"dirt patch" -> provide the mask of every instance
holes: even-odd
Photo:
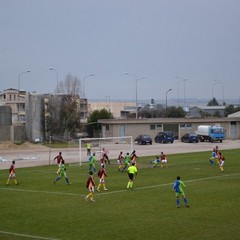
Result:
[[[14,143],[10,141],[1,141],[0,144],[0,150],[15,150],[28,149],[45,148],[43,145],[39,144],[34,144],[29,142],[19,143]]]

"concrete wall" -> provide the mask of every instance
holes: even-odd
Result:
[[[12,111],[10,106],[0,106],[0,126],[11,126],[12,124]]]
[[[33,141],[37,138],[43,138],[44,136],[44,95],[40,94],[30,94],[26,95],[26,105],[25,103],[26,110],[26,114],[25,118],[26,122],[26,131],[28,140]]]

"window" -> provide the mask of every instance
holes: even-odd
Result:
[[[192,124],[188,123],[182,123],[184,124],[180,124],[180,128],[192,128]]]
[[[151,124],[150,126],[150,130],[153,130],[157,129],[158,130],[162,130],[162,124]]]
[[[150,130],[155,130],[156,128],[156,126],[152,124],[151,126],[150,124]]]

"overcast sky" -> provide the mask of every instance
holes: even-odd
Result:
[[[85,78],[85,92],[87,97],[91,99],[134,99],[136,91],[136,78],[146,78],[138,81],[138,99],[164,99],[168,89],[173,88],[168,94],[168,98],[183,98],[185,85],[185,98],[204,98],[211,99],[213,94],[217,99],[240,98],[240,0],[234,0],[37,0],[0,0],[0,91],[9,88],[18,88],[19,73],[29,70],[32,72],[20,75],[20,88],[30,92],[47,93],[54,92],[58,78],[59,82],[65,79],[66,75],[70,73],[83,81],[84,77],[94,72],[95,76]],[[57,71],[50,71],[48,67],[52,67]]]

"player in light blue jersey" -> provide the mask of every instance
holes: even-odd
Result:
[[[214,164],[215,159],[217,159],[216,149],[214,148],[212,152],[211,156],[209,160],[211,166],[215,165]]]
[[[177,207],[180,208],[180,201],[179,196],[181,195],[183,198],[184,202],[186,206],[187,207],[189,208],[188,202],[183,189],[186,187],[184,183],[182,183],[184,182],[180,180],[180,176],[177,176],[177,178],[175,182],[174,183],[173,187],[173,191],[175,191],[176,195],[176,199]]]

